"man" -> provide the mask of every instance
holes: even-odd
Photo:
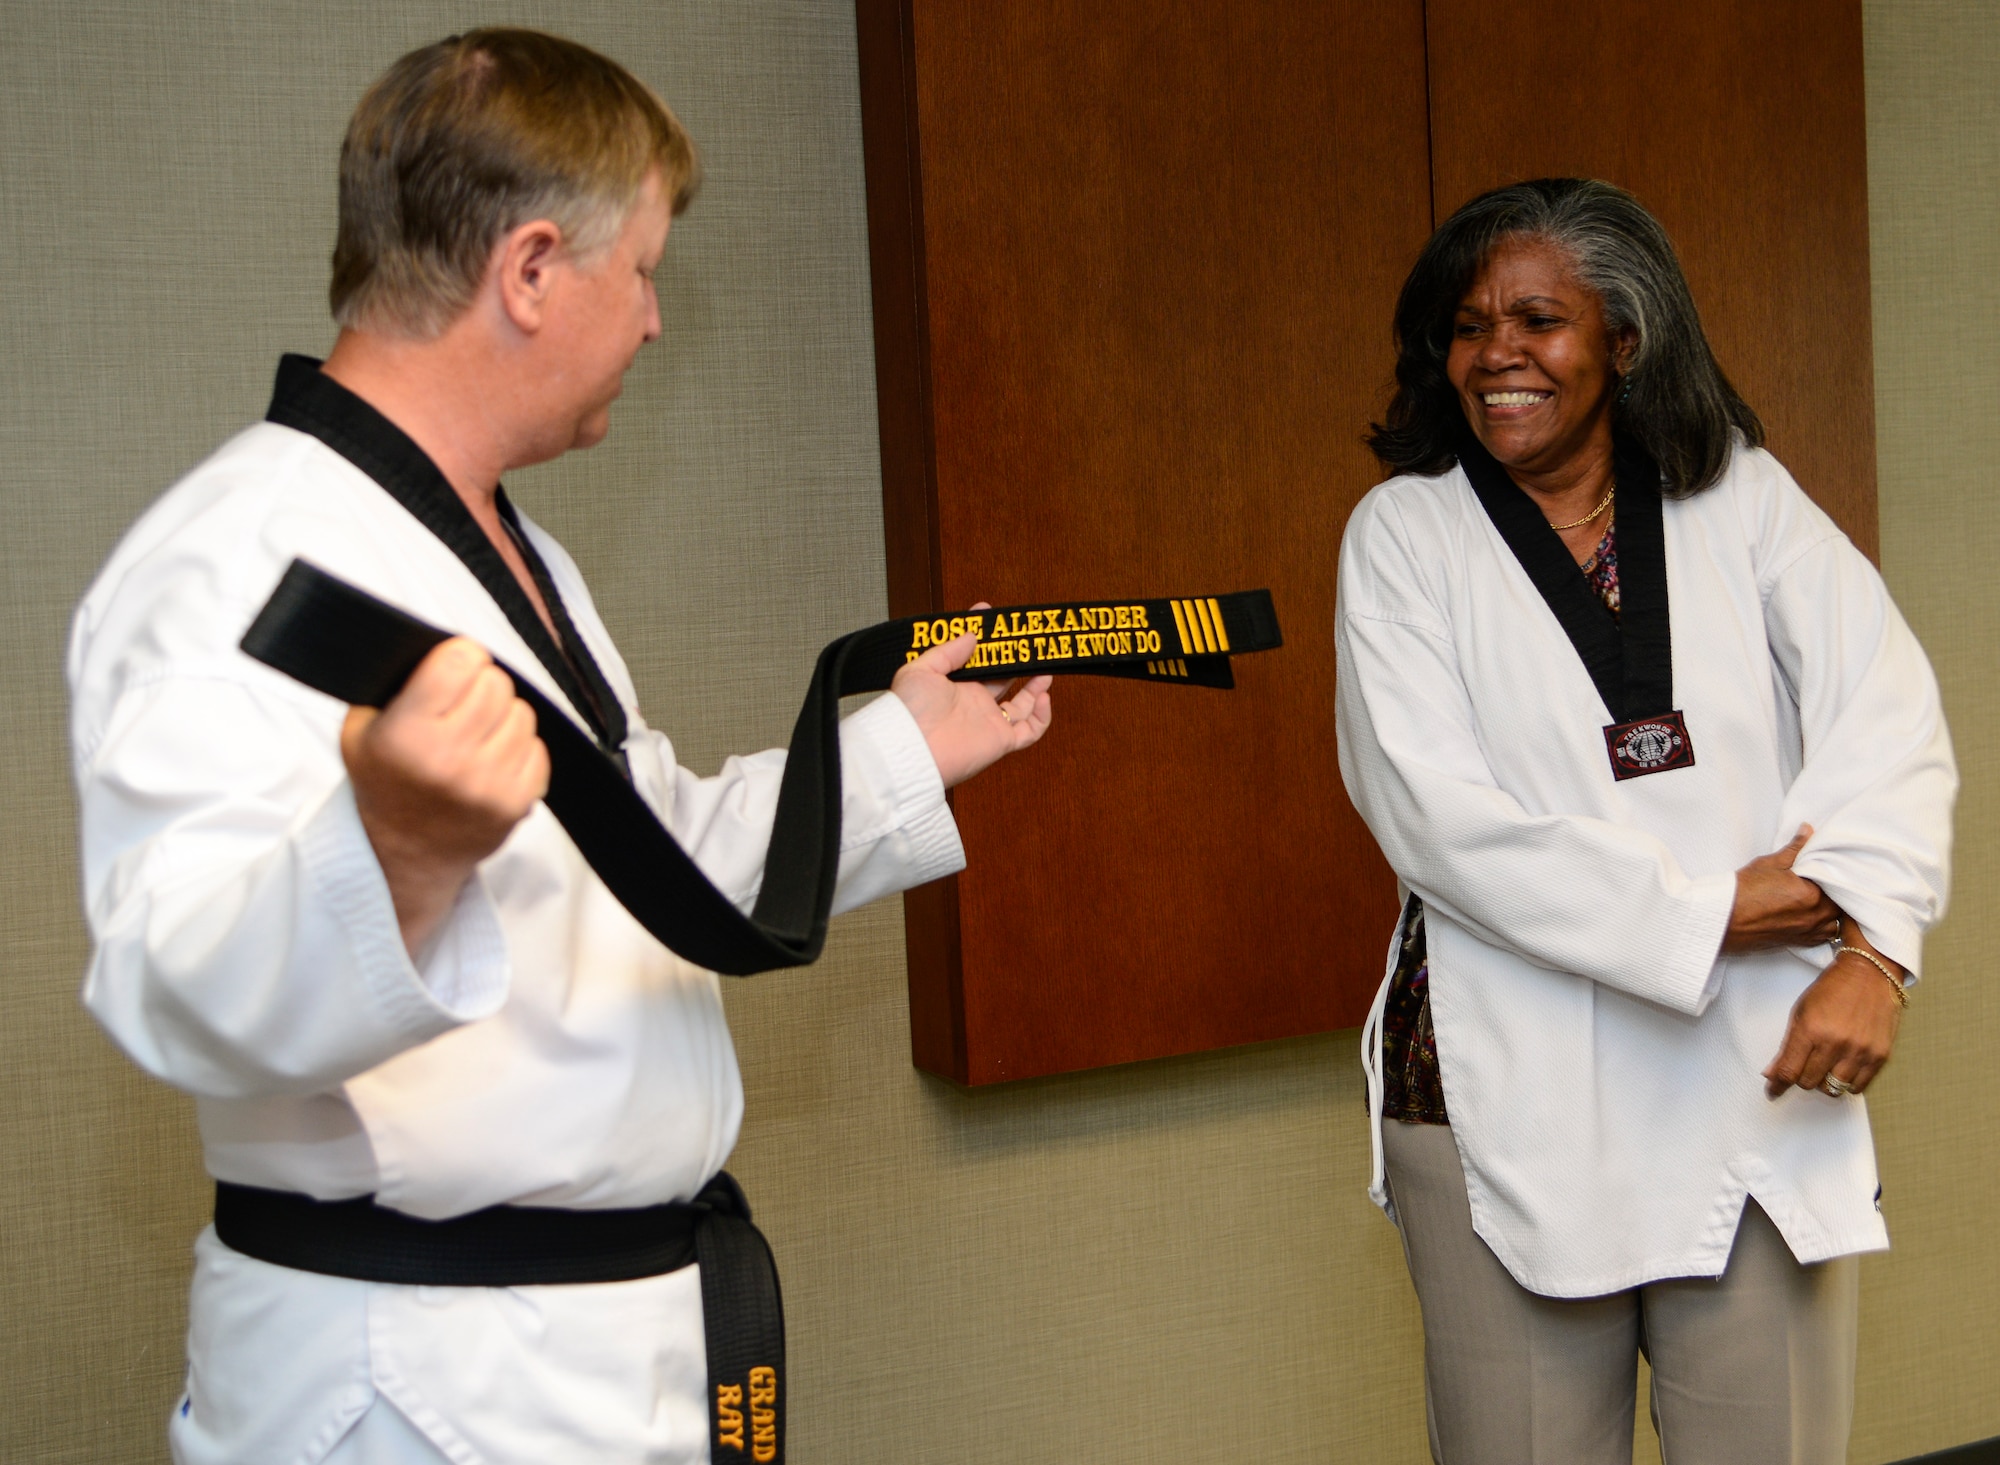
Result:
[[[601,441],[624,370],[661,329],[651,277],[697,175],[691,142],[663,103],[615,64],[571,43],[525,31],[487,29],[405,56],[362,99],[343,147],[332,303],[341,334],[325,365],[286,358],[270,413],[168,492],[126,536],[77,611],[69,662],[88,912],[97,942],[84,1000],[135,1062],[196,1096],[208,1165],[226,1194],[278,1204],[281,1214],[441,1221],[517,1206],[564,1222],[693,1200],[722,1166],[740,1126],[741,1088],[714,978],[666,952],[617,904],[543,803],[549,758],[496,654],[587,728],[717,886],[746,910],[758,894],[784,753],[732,759],[714,779],[695,779],[640,717],[630,681],[571,560],[501,492],[502,473]],[[711,1427],[698,1268],[568,1286],[409,1286],[357,1279],[338,1263],[280,1266],[225,1245],[210,1228],[196,1244],[188,1391],[170,1426],[177,1461],[706,1461]],[[927,652],[843,727],[839,908],[952,872],[963,860],[943,789],[1042,736],[1051,717],[1046,677],[1012,695],[945,679],[972,651],[971,636]],[[346,709],[250,660],[236,643],[294,555],[452,631],[384,710]]]

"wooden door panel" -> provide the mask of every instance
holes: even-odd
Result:
[[[899,614],[970,604],[1272,588],[1288,643],[1283,651],[1239,660],[1232,694],[1076,679],[1059,682],[1053,735],[954,795],[969,870],[907,898],[914,1048],[919,1066],[972,1085],[1347,1026],[1364,1016],[1394,915],[1393,882],[1339,786],[1333,731],[1333,565],[1346,514],[1379,473],[1359,438],[1389,383],[1389,315],[1402,274],[1430,227],[1420,3],[1232,6],[1031,0],[1005,6],[860,0],[860,19],[892,609]]]

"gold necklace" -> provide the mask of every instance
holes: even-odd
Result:
[[[1585,516],[1568,524],[1550,526],[1557,532],[1564,532],[1587,524],[1601,515],[1613,501],[1616,486],[1614,482],[1593,510]]]

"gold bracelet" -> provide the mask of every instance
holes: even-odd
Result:
[[[1834,946],[1836,957],[1841,954],[1850,954],[1860,958],[1877,968],[1893,989],[1899,1006],[1907,1008],[1909,1001],[1904,984],[1882,960],[1866,950],[1846,944],[1844,941],[1836,940]]]

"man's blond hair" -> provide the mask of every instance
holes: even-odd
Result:
[[[546,217],[560,229],[568,248],[585,254],[615,239],[648,174],[657,170],[675,216],[692,200],[700,168],[691,137],[660,98],[618,64],[574,42],[526,29],[486,28],[446,39],[403,56],[372,86],[357,107],[342,147],[330,303],[338,324],[426,339],[437,334],[470,305],[500,238],[523,223]]]

